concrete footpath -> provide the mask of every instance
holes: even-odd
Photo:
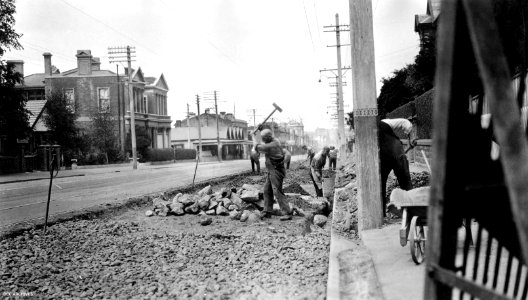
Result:
[[[425,262],[418,266],[413,262],[410,254],[409,245],[402,247],[399,242],[399,233],[400,223],[388,225],[380,229],[367,230],[360,233],[361,239],[368,250],[372,259],[381,290],[385,300],[406,300],[423,299],[423,294],[425,275]]]
[[[386,225],[378,229],[367,230],[360,232],[360,241],[350,240],[332,232],[329,260],[329,270],[327,290],[327,299],[375,299],[398,300],[408,300],[423,299],[423,294],[425,279],[425,262],[417,266],[412,260],[408,244],[403,248],[399,241],[399,231],[401,219],[397,219],[391,224]],[[421,165],[411,164],[410,168],[411,172],[429,171],[426,167]]]

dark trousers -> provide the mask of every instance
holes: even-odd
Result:
[[[275,195],[280,208],[283,213],[291,213],[290,207],[282,188],[284,178],[286,174],[285,169],[283,164],[281,162],[280,166],[274,167],[267,166],[267,175],[263,190],[264,204],[264,212],[273,212],[273,201]]]
[[[329,165],[330,169],[335,170],[336,170],[336,164],[337,158],[331,158],[330,156],[329,161]]]
[[[412,189],[412,186],[409,169],[409,163],[406,156],[403,145],[399,138],[395,134],[390,126],[383,122],[379,122],[380,161],[382,188],[382,196],[383,212],[385,216],[385,207],[387,202],[386,193],[386,182],[391,171],[393,170],[401,189],[406,190]]]
[[[255,172],[255,167],[256,165],[257,172],[260,173],[260,161],[258,160],[254,160],[253,157],[250,157],[251,162],[252,172]]]

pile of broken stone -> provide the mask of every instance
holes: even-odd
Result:
[[[168,199],[165,195],[161,195],[153,199],[153,208],[144,212],[147,217],[158,215],[164,217],[172,215],[179,216],[187,214],[200,215],[201,217],[199,223],[202,225],[208,225],[212,223],[212,218],[208,217],[213,215],[224,216],[228,216],[233,220],[238,220],[242,222],[256,222],[260,220],[260,211],[264,209],[264,203],[262,190],[262,186],[255,184],[244,184],[240,189],[232,188],[224,188],[214,193],[211,185],[207,186],[201,190],[194,194],[188,194],[178,193],[172,199]],[[326,215],[328,212],[329,202],[324,198],[313,198],[309,196],[299,196],[307,205],[308,211],[304,211],[298,206],[296,211],[299,216],[305,216],[314,222],[314,224],[322,227],[326,222]],[[280,215],[281,213],[277,203],[273,205],[273,214]]]

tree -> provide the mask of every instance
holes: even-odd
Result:
[[[2,58],[6,51],[12,49],[20,49],[22,48],[18,40],[22,35],[16,33],[13,27],[15,22],[14,16],[15,10],[14,0],[0,0],[0,137],[6,138],[6,154],[14,154],[16,141],[17,138],[25,138],[30,133],[29,122],[29,116],[30,112],[25,108],[26,104],[26,99],[19,90],[15,88],[16,84],[20,83],[22,79],[21,73],[15,72],[13,66],[6,63]]]
[[[413,100],[413,94],[412,90],[409,86],[408,79],[411,67],[409,65],[404,68],[395,71],[391,77],[382,79],[382,85],[380,94],[377,100],[380,118],[384,118],[386,114],[400,106],[405,104]]]
[[[100,111],[96,111],[91,114],[92,125],[90,132],[90,138],[92,146],[96,148],[105,155],[107,164],[110,160],[114,161],[117,157],[119,153],[117,141],[118,139],[118,123],[115,117],[113,117],[110,111],[98,112]]]
[[[151,144],[152,140],[147,128],[137,125],[135,126],[136,136],[136,148],[138,153],[144,158],[146,158],[148,154],[148,151],[147,151]],[[127,134],[126,143],[126,150],[127,152],[131,152],[131,140],[130,133]]]
[[[16,11],[15,7],[14,0],[0,0],[0,57],[2,57],[6,50],[15,49],[22,49],[22,47],[18,40],[22,35],[15,32],[14,28],[15,20],[13,16]]]
[[[50,130],[52,142],[60,145],[63,152],[75,152],[78,148],[78,134],[79,130],[75,122],[77,118],[75,111],[75,107],[72,107],[64,93],[56,91],[52,91],[45,96],[47,101],[45,106],[46,112],[44,115],[44,121],[46,125]]]

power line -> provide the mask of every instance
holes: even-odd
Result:
[[[316,0],[313,0],[314,13],[316,20],[316,25],[318,29],[320,28],[319,25],[318,21],[318,17],[316,5]],[[322,40],[320,34],[320,30],[317,30],[319,41],[321,44],[322,42]]]
[[[303,1],[303,6],[306,20],[309,33],[312,45],[313,50],[315,53],[315,48],[312,35],[311,30],[309,23],[304,0]]]
[[[64,0],[59,0],[61,1],[65,4],[97,22],[109,28],[115,32],[123,36],[137,44],[141,45],[141,47],[147,50],[156,55],[160,55],[158,53],[151,49],[143,45],[136,40],[130,36],[122,32],[106,23],[87,13],[83,10],[77,7],[72,5]]]

